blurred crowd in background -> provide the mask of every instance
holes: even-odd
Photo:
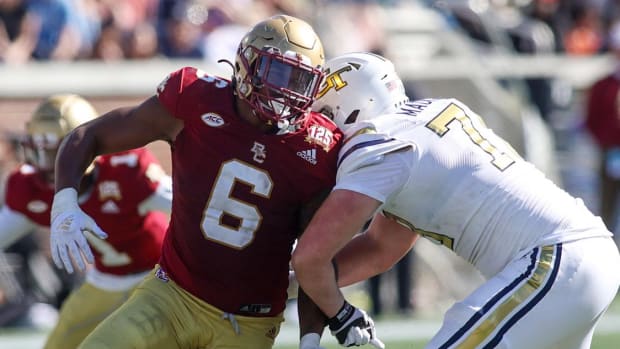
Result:
[[[283,13],[303,18],[313,25],[321,38],[328,57],[349,51],[371,51],[385,54],[385,22],[391,20],[383,15],[382,9],[402,5],[405,0],[126,0],[0,0],[0,65],[21,65],[41,61],[77,61],[98,60],[109,62],[158,58],[163,59],[196,59],[215,64],[220,59],[233,60],[240,39],[253,24],[274,14]],[[512,27],[512,43],[515,53],[554,53],[575,56],[593,56],[612,52],[616,48],[620,53],[620,0],[419,0],[425,5],[436,9],[457,26],[465,30],[471,39],[485,41],[484,31],[477,27],[483,25],[471,15],[486,7],[520,14],[520,24]],[[31,247],[46,240],[43,234],[25,239],[0,256],[0,327],[42,321],[54,321],[54,312],[71,288],[80,281],[80,275],[69,276],[50,267],[45,248]],[[394,302],[398,312],[409,314],[414,310],[416,301],[407,293],[412,283],[408,256],[399,277],[398,300]],[[531,99],[539,108],[544,119],[548,115],[545,79],[530,79]],[[0,143],[0,174],[13,168],[16,162],[14,155],[15,145]],[[369,283],[373,314],[378,315],[391,306],[381,303],[379,277]],[[50,304],[50,308],[32,306],[32,304]],[[29,269],[23,273],[14,268]],[[614,48],[614,34],[618,40]],[[9,258],[22,258],[18,262]]]
[[[109,61],[154,58],[152,57],[220,59],[223,52],[234,52],[236,44],[247,28],[260,19],[276,13],[286,13],[303,18],[316,25],[322,23],[326,6],[335,4],[348,8],[348,16],[338,22],[348,34],[348,39],[337,43],[353,50],[373,50],[381,48],[382,32],[378,14],[381,8],[403,4],[406,0],[319,0],[83,0],[0,0],[0,61],[7,64],[18,64],[36,60],[100,60]],[[437,8],[452,7],[465,4],[470,8],[485,6],[516,9],[526,16],[546,24],[555,36],[553,51],[573,55],[593,55],[608,50],[607,33],[620,16],[620,1],[610,0],[455,0],[427,1],[426,4]],[[334,45],[330,33],[321,33],[327,49]]]

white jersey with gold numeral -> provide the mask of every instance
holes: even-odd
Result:
[[[415,230],[425,237],[450,249],[471,263],[488,277],[502,270],[509,262],[536,247],[594,236],[611,236],[601,219],[591,213],[580,199],[573,197],[553,183],[531,164],[525,161],[502,139],[486,126],[479,116],[456,99],[425,99],[408,103],[397,113],[382,116],[355,125],[346,132],[347,141],[341,151],[336,189],[348,189],[365,194],[382,202],[381,211]]]

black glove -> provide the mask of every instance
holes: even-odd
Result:
[[[365,311],[357,308],[345,301],[338,313],[327,321],[332,335],[336,337],[339,343],[343,346],[347,347],[364,345],[369,343],[376,348],[382,349],[386,346],[377,338],[375,327],[373,320],[369,317]]]

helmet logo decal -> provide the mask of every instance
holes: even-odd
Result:
[[[262,144],[257,142],[254,142],[254,144],[251,150],[254,153],[253,160],[259,163],[263,163],[266,158],[266,152],[265,145]]]
[[[311,144],[316,144],[320,146],[327,152],[329,151],[333,142],[333,133],[328,129],[322,126],[316,125],[311,125],[307,130],[307,135],[305,141]]]
[[[225,123],[224,119],[219,115],[215,113],[209,112],[210,113],[203,114],[201,117],[202,121],[207,125],[211,127],[220,127],[224,125]]]
[[[349,84],[342,78],[341,74],[353,70],[353,69],[358,70],[360,69],[361,65],[356,63],[348,63],[346,66],[332,73],[328,73],[324,81],[324,86],[320,90],[317,95],[317,99],[321,98],[324,95],[332,88],[333,88],[337,91],[343,88]]]

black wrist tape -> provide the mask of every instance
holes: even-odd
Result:
[[[344,304],[335,316],[329,319],[328,320],[328,324],[331,331],[336,330],[341,328],[343,324],[347,322],[353,315],[356,309],[349,303],[345,300]]]

